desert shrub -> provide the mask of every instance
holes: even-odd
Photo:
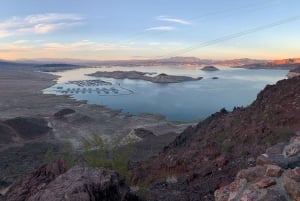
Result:
[[[223,152],[231,153],[234,147],[234,144],[231,140],[227,139],[226,141],[225,139],[221,145],[221,148]]]
[[[119,140],[113,140],[110,144],[99,136],[94,134],[91,139],[84,139],[83,143],[84,151],[83,156],[85,160],[87,166],[94,167],[100,167],[109,168],[116,171],[127,179],[130,177],[129,172],[129,158],[132,153],[134,140],[131,138],[127,138],[123,141]]]
[[[45,162],[48,163],[49,163],[60,158],[63,158],[66,163],[67,167],[68,168],[69,168],[75,165],[75,162],[74,151],[72,143],[69,141],[65,140],[63,144],[63,148],[62,151],[58,151],[53,149],[54,148],[49,148],[45,154]]]

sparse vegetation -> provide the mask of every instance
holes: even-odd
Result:
[[[63,150],[60,152],[55,151],[52,148],[48,149],[45,155],[45,162],[49,163],[50,162],[55,160],[59,158],[63,158],[66,163],[67,167],[69,168],[75,165],[75,163],[74,150],[72,145],[71,142],[70,142],[66,140],[63,145]]]
[[[127,147],[122,146],[121,140],[113,140],[110,146],[109,143],[98,135],[94,134],[91,140],[85,139],[83,143],[84,151],[83,155],[87,166],[94,167],[100,167],[109,168],[115,170],[127,179],[130,177],[128,169],[129,163],[129,157],[133,150],[132,143],[133,145],[134,140],[130,138],[126,138],[123,143]]]
[[[229,139],[226,140],[225,139],[221,145],[222,152],[223,151],[229,153],[231,153],[233,149],[234,145],[234,143]]]

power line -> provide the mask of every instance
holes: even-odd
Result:
[[[231,34],[215,39],[204,42],[197,45],[188,47],[171,53],[166,55],[160,57],[165,57],[176,56],[184,54],[194,50],[213,45],[230,40],[236,38],[241,37],[246,35],[264,30],[278,26],[295,21],[300,20],[300,16],[296,16],[278,21],[268,24],[260,26],[243,31]]]

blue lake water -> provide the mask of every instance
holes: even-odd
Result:
[[[52,73],[60,76],[56,85],[44,90],[44,93],[63,95],[67,94],[78,100],[86,100],[91,104],[97,104],[106,106],[113,109],[122,109],[123,112],[132,114],[149,113],[162,114],[168,119],[172,120],[187,121],[202,119],[219,110],[224,107],[228,110],[232,110],[234,106],[246,106],[250,104],[254,101],[258,93],[268,84],[273,84],[282,79],[286,78],[287,70],[256,70],[225,68],[220,68],[220,71],[210,72],[204,72],[198,67],[167,67],[106,67],[78,69],[62,72]],[[122,80],[106,78],[98,78],[84,75],[98,71],[114,71],[121,70],[123,71],[134,70],[145,72],[165,73],[171,75],[183,75],[195,77],[203,76],[203,80],[169,84],[162,84],[152,83],[147,81],[126,79]],[[108,82],[90,81],[86,82],[82,85],[78,82],[69,82],[80,80],[99,80]],[[216,76],[220,79],[211,79]]]

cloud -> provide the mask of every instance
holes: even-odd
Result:
[[[102,51],[106,51],[125,50],[129,50],[134,48],[130,46],[122,44],[104,43],[99,43],[87,40],[83,40],[79,41],[71,43],[47,43],[43,44],[43,48],[49,50],[70,51],[68,52],[85,51],[89,51],[93,52]]]
[[[160,42],[149,42],[148,45],[151,46],[157,46],[161,44]]]
[[[168,22],[170,22],[186,25],[191,25],[191,22],[181,19],[177,18],[174,18],[166,16],[158,16],[157,15],[156,20]]]
[[[45,14],[30,15],[23,18],[21,17],[13,17],[9,19],[4,21],[0,21],[0,38],[18,35],[35,34],[46,34],[55,31],[65,29],[76,26],[82,25],[85,19],[79,15],[75,14],[61,13],[47,13]]]
[[[144,30],[148,31],[171,31],[177,29],[175,27],[171,26],[157,26],[155,27],[151,27]]]
[[[22,44],[30,42],[27,40],[16,40],[18,41],[14,41],[13,44]]]

